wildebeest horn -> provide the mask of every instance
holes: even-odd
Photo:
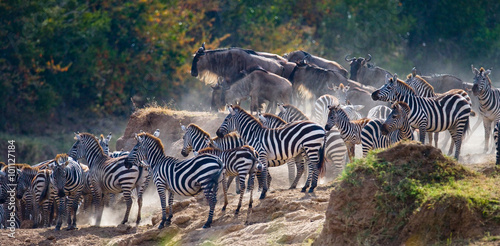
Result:
[[[371,61],[372,57],[369,53],[368,56],[369,58],[365,61],[367,62]]]
[[[328,89],[334,91],[336,90],[335,86],[336,87],[333,82],[331,82],[332,86],[331,88],[328,84],[327,87]]]
[[[355,57],[348,59],[349,54],[348,53],[345,57],[345,61],[350,62],[356,59],[355,58]]]

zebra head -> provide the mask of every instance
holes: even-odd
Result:
[[[410,113],[410,109],[408,105],[406,103],[402,102],[395,102],[391,107],[392,111],[388,116],[381,128],[381,131],[383,135],[388,135],[389,133],[399,129],[403,128],[404,124],[408,121],[408,116]]]
[[[147,154],[148,148],[148,138],[155,137],[146,133],[141,133],[139,134],[135,134],[135,138],[137,141],[137,143],[129,154],[127,158],[124,163],[124,166],[129,169],[135,164],[135,165],[140,166],[149,166],[148,157],[148,152]]]
[[[235,108],[231,105],[227,107],[230,113],[228,114],[219,128],[216,133],[219,138],[222,138],[227,134],[235,130],[235,120],[237,117],[239,113],[240,108]]]
[[[325,130],[329,131],[332,127],[337,125],[342,114],[346,117],[345,113],[340,106],[341,105],[332,105],[328,107],[329,111],[326,125],[325,126]]]
[[[85,150],[83,145],[82,138],[80,133],[75,133],[75,140],[77,140],[73,145],[71,149],[68,152],[68,156],[74,158],[72,159],[77,160],[83,158],[84,158]]]
[[[473,67],[473,65],[471,65],[472,70],[475,75],[473,81],[473,86],[472,88],[473,94],[477,96],[487,88],[488,86],[491,87],[491,81],[489,77],[487,76],[491,73],[491,69],[486,70],[483,68],[478,69]]]
[[[187,129],[184,125],[181,125],[181,127],[184,133],[183,138],[183,147],[181,151],[181,154],[185,157],[187,157],[192,150],[193,148],[193,140],[192,138],[193,132],[189,125]],[[189,131],[188,129],[189,127]]]
[[[29,175],[30,171],[31,171],[31,167],[27,166],[28,167],[23,167],[19,173],[16,189],[16,198],[18,199],[22,199],[25,193],[28,189],[31,184],[32,176]]]
[[[53,165],[51,165],[52,169],[52,180],[54,185],[57,190],[57,193],[58,197],[65,197],[65,187],[67,178],[66,175],[66,168],[68,165],[70,160],[67,154],[58,154],[55,159],[55,161]]]
[[[101,134],[99,140],[99,145],[102,147],[105,154],[105,155],[109,155],[109,143],[112,137],[112,135],[110,132],[106,138]]]
[[[386,78],[386,83],[379,89],[373,92],[371,96],[374,101],[396,101],[397,99],[397,95],[399,87],[397,76],[395,73],[393,77],[391,77],[387,75]]]

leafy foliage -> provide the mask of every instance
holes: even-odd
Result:
[[[0,2],[0,89],[0,107],[5,109],[4,117],[0,118],[0,129],[18,132],[29,132],[39,128],[33,126],[47,123],[72,112],[101,116],[128,114],[131,106],[130,98],[143,105],[149,97],[175,104],[182,109],[207,110],[210,90],[189,75],[192,54],[204,41],[209,49],[234,46],[281,54],[299,49],[341,62],[346,54],[360,56],[373,55],[375,64],[404,75],[415,65],[425,73],[452,73],[457,68],[465,72],[458,74],[470,77],[468,69],[471,63],[490,67],[499,62],[500,30],[498,23],[500,3],[490,0],[482,0],[472,5],[467,1],[442,0],[435,2],[384,0],[324,0],[311,3],[293,0],[255,1],[204,1],[186,0],[160,1],[156,0],[118,1],[47,0],[39,1],[6,0]],[[42,123],[39,119],[49,119]]]

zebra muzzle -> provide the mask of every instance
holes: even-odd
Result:
[[[65,193],[64,190],[58,190],[58,195],[57,193],[58,197],[65,197]]]

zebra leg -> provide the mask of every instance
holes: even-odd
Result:
[[[224,197],[224,204],[222,210],[223,211],[225,211],[228,204],[227,193],[228,186],[226,180],[226,171],[224,170],[222,174],[222,182]],[[237,184],[236,186],[238,186]],[[242,192],[241,194],[243,194]]]
[[[297,187],[298,183],[302,176],[304,172],[304,160],[305,160],[302,156],[298,156],[294,158],[293,162],[295,163],[297,170],[297,174],[294,181],[291,186],[290,189],[294,189]]]
[[[97,183],[96,183],[92,185],[92,202],[94,206],[94,212],[96,219],[95,225],[98,226],[100,226],[101,219],[102,217],[103,207],[102,203],[103,199],[103,194],[99,187]]]
[[[229,185],[230,186],[232,182],[235,177],[236,176],[229,176],[228,178],[227,185],[227,189],[229,189]],[[241,190],[240,192],[240,188],[237,184],[235,187],[236,191],[236,194],[240,194]]]
[[[254,183],[255,173],[252,168],[252,170],[250,170],[248,181],[248,189],[250,190],[250,194],[249,203],[245,224],[248,225],[251,212],[252,212],[253,200],[253,195]]]
[[[262,167],[263,186],[261,195],[259,199],[264,199],[266,196],[267,191],[269,186],[268,187],[268,182],[270,182],[270,180],[268,178],[268,171],[267,158],[266,154],[259,154],[259,162],[261,163]]]
[[[125,199],[127,208],[126,207],[126,212],[124,217],[121,223],[122,224],[124,224],[128,222],[128,219],[130,212],[132,204],[131,189],[129,188],[123,190],[123,195]]]
[[[67,207],[69,212],[70,211],[71,211],[70,215],[68,219],[68,228],[67,226],[66,230],[71,230],[78,229],[77,226],[77,217],[76,217],[78,209],[79,202],[81,194],[79,193],[75,194],[77,195],[69,196],[68,202],[69,205]],[[71,217],[72,215],[73,219],[71,221]]]
[[[455,159],[457,160],[459,159],[461,144],[462,138],[462,134],[458,131],[460,130],[454,129],[449,129],[449,131],[453,140],[453,141],[455,144]]]
[[[432,132],[427,132],[428,140],[429,143],[432,147],[434,133]]]
[[[245,179],[247,175],[246,173],[241,173],[243,172],[239,173],[238,172],[239,184],[236,185],[239,186],[240,186],[242,191],[244,191],[246,187],[245,186]],[[235,212],[235,216],[236,215],[238,214],[242,204],[242,200],[243,198],[244,192],[242,192],[240,193],[239,202],[237,208]]]
[[[293,185],[295,180],[296,175],[295,172],[295,164],[293,160],[294,159],[289,159],[291,160],[287,161],[288,171],[289,184],[291,185],[290,188],[290,189],[294,189],[296,187],[296,183],[295,186]],[[298,170],[297,171],[298,173]]]
[[[166,197],[165,192],[166,188],[164,184],[158,184],[157,182],[156,187],[157,185],[157,191],[159,196],[162,209],[162,220],[158,228],[159,229],[165,228],[164,227],[167,220],[166,211]],[[173,212],[172,211],[172,209],[170,206],[169,208],[169,213]],[[169,222],[167,225],[171,224],[170,223],[170,220]],[[170,195],[169,193],[169,197],[170,199]]]
[[[59,197],[59,201],[58,206],[59,204],[57,215],[57,220],[55,230],[58,231],[60,230],[62,223],[62,217],[65,215],[69,217],[67,218],[70,218],[69,213],[69,211],[64,212],[66,209],[66,197]]]
[[[210,227],[213,220],[213,216],[215,208],[217,202],[217,198],[218,182],[216,181],[208,184],[203,187],[202,185],[202,188],[210,208],[209,215],[209,216],[203,228],[208,228]]]
[[[437,149],[438,148],[439,134],[441,133],[437,132],[435,133],[434,134],[434,145]]]
[[[425,126],[420,126],[419,129],[419,138],[421,143],[424,144],[425,144],[425,140],[426,128]]]
[[[485,118],[483,118],[483,124],[485,132],[485,140],[484,153],[487,153],[489,149],[489,145],[491,132],[491,126],[493,121]]]
[[[141,220],[141,214],[143,198],[143,195],[149,184],[149,183],[151,176],[149,172],[150,171],[146,169],[146,176],[142,185],[138,186],[137,191],[138,201],[137,199],[138,207],[138,213],[136,221],[136,225],[138,226]]]

